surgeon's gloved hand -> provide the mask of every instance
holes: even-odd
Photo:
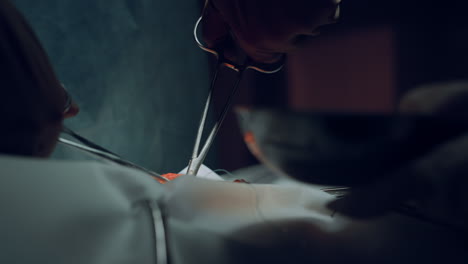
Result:
[[[406,167],[402,168],[396,173],[381,181],[351,192],[348,196],[330,203],[328,207],[340,213],[355,218],[370,218],[385,214],[402,203],[409,203],[415,206],[422,213],[437,220],[468,230],[468,133],[463,136],[445,144]],[[413,91],[403,98],[400,105],[400,111],[405,112],[422,113],[443,115],[460,118],[461,122],[468,121],[468,82],[464,83],[454,83],[426,86]]]
[[[293,50],[309,36],[316,36],[321,26],[336,22],[339,16],[339,4],[341,0],[206,0],[205,8],[203,12],[203,38],[209,47],[233,46],[234,38],[236,43],[246,54],[258,63],[273,63],[278,61],[282,55]]]

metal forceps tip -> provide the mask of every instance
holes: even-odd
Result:
[[[237,64],[226,59],[221,49],[213,48],[209,48],[202,43],[198,35],[199,33],[199,26],[204,16],[201,16],[197,21],[194,30],[194,37],[197,44],[202,50],[212,54],[216,57],[217,61],[210,88],[199,125],[193,151],[191,158],[188,165],[187,174],[196,176],[207,155],[208,152],[233,102],[233,100],[238,91],[239,85],[242,79],[244,72],[249,69],[262,73],[271,74],[278,72],[283,68],[283,59],[277,65],[273,65],[272,69],[266,69],[261,65],[256,65],[248,58],[241,64]],[[219,71],[223,66],[236,72],[237,74],[230,94],[222,110],[208,136],[203,146],[201,151],[199,151],[207,117],[212,101],[213,95],[219,75]]]

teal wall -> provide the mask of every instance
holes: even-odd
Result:
[[[185,166],[190,156],[198,122],[209,84],[209,67],[206,55],[195,46],[192,35],[193,25],[200,13],[200,1],[196,0],[46,0],[39,1],[22,0],[13,0],[19,10],[23,12],[37,33],[49,55],[59,77],[81,107],[81,113],[75,118],[66,122],[70,128],[130,160],[159,172],[175,172]],[[82,158],[65,147],[59,147],[54,155],[55,158]],[[212,153],[208,163],[213,166],[214,161]]]

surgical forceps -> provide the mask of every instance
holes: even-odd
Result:
[[[66,134],[79,141],[81,143],[77,143],[67,139],[61,137],[57,140],[61,143],[85,152],[99,158],[127,167],[139,170],[144,172],[152,176],[167,182],[169,181],[168,179],[155,172],[140,166],[136,164],[122,158],[116,154],[102,147],[79,135],[70,129],[64,126],[62,130],[62,133]]]
[[[257,64],[247,57],[242,63],[238,64],[225,58],[224,54],[221,48],[209,48],[201,42],[198,36],[199,26],[204,16],[201,16],[197,21],[194,30],[194,37],[197,44],[201,49],[209,53],[213,54],[216,58],[215,72],[211,81],[211,85],[202,115],[197,134],[191,158],[188,165],[187,174],[196,176],[205,159],[208,152],[232,104],[234,98],[238,91],[239,85],[245,71],[250,69],[261,73],[270,74],[276,73],[283,68],[284,60],[284,55],[278,63],[272,64]],[[208,136],[200,152],[200,146],[204,128],[209,109],[212,102],[212,98],[218,76],[219,70],[223,67],[225,67],[236,72],[236,77],[230,94],[222,110]]]
[[[125,160],[116,154],[102,147],[79,135],[70,129],[63,125],[62,133],[66,134],[79,141],[81,143],[74,142],[61,137],[58,140],[58,142],[63,144],[77,149],[93,156],[110,161],[117,164],[135,169],[137,169],[166,182],[170,181],[163,176],[157,173],[135,164],[129,161]],[[64,84],[61,85],[65,94],[65,103],[63,111],[63,114],[66,115],[72,107],[73,101]]]

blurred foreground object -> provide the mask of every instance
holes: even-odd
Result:
[[[297,180],[318,184],[352,187],[366,185],[387,177],[392,173],[440,145],[465,133],[468,128],[468,124],[455,119],[448,119],[432,117],[427,115],[403,115],[344,113],[299,112],[265,109],[248,109],[242,108],[237,111],[242,128],[245,134],[245,140],[251,151],[264,164]]]

